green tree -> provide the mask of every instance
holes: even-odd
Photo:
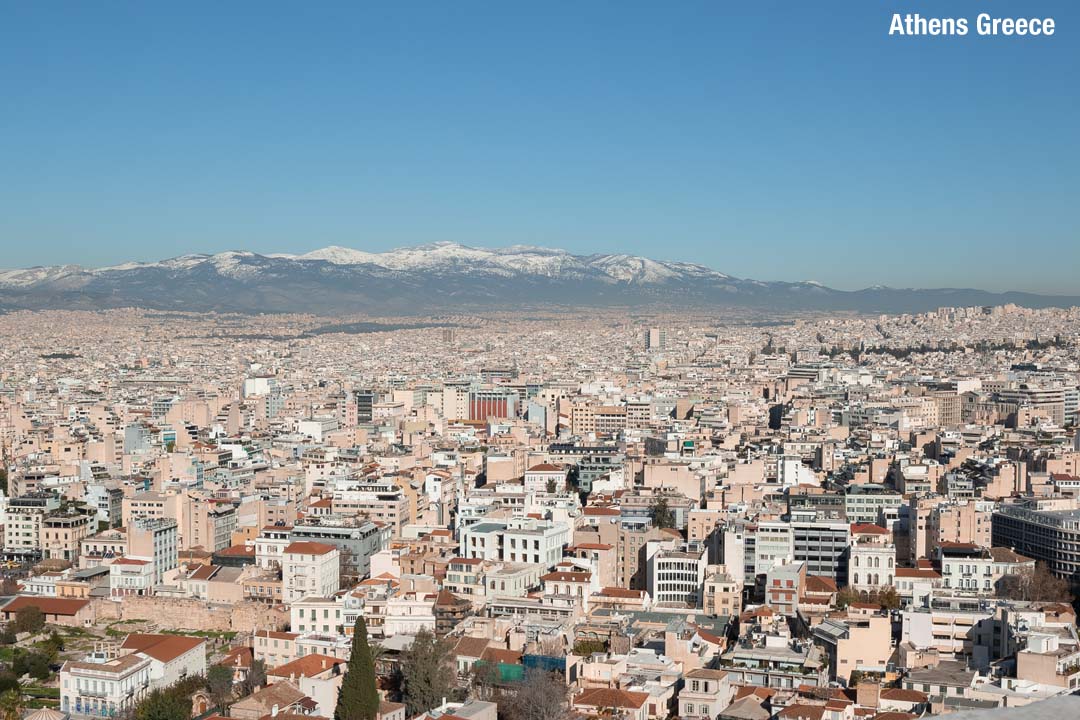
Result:
[[[856,602],[860,602],[860,597],[857,591],[849,587],[845,587],[838,592],[836,599],[836,604],[838,608],[843,609]]]
[[[557,490],[556,483],[554,479],[548,478],[546,485],[546,492],[549,494],[554,494]]]
[[[233,673],[232,669],[223,665],[215,665],[209,668],[206,678],[207,689],[211,698],[217,707],[224,712],[233,697]]]
[[[64,650],[64,640],[54,628],[51,632],[46,640],[42,644],[42,648],[46,653],[51,663],[56,660],[60,652]]]
[[[0,670],[0,695],[7,692],[7,691],[14,690],[21,692],[21,687],[18,679],[11,670],[5,668]]]
[[[403,687],[403,694],[407,715],[413,716],[438,706],[444,698],[451,696],[456,683],[455,671],[449,659],[451,647],[447,640],[438,638],[427,628],[423,628],[415,637],[411,646],[401,654],[401,668]]]
[[[0,717],[3,720],[21,720],[22,714],[25,707],[23,700],[22,693],[17,689],[10,689],[3,692],[0,696]]]
[[[31,651],[25,652],[16,652],[12,664],[12,669],[17,677],[21,677],[26,674],[38,680],[44,680],[48,679],[51,673],[49,665],[49,658],[42,653]]]
[[[16,632],[22,632],[37,633],[43,628],[45,623],[42,611],[36,606],[29,605],[21,608],[16,612],[15,622]]]
[[[358,615],[354,629],[350,656],[340,690],[334,714],[334,720],[375,720],[379,710],[379,697],[376,686],[375,671],[365,623],[362,615]]]
[[[134,712],[134,720],[189,720],[192,712],[192,703],[190,695],[181,692],[175,687],[151,690],[137,705]]]
[[[654,526],[660,529],[675,527],[675,515],[673,510],[669,506],[668,500],[663,497],[659,497],[653,502],[650,508],[650,513]]]

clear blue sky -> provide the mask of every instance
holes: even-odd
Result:
[[[0,268],[69,262],[96,265],[233,249],[297,253],[332,244],[375,250],[442,240],[489,246],[529,243],[583,252],[623,252],[700,262],[735,275],[765,279],[813,279],[835,286],[963,286],[1080,294],[1080,3],[1075,0],[754,0],[698,2],[493,2],[276,3],[8,2],[0,8]],[[888,21],[895,10],[973,17],[979,12],[1055,16],[1059,32],[1054,38],[889,38]]]

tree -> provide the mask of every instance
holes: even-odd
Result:
[[[248,695],[264,686],[267,680],[266,671],[266,665],[264,661],[260,659],[254,659],[250,668],[242,684],[242,692],[244,696]]]
[[[44,627],[44,616],[41,610],[36,606],[28,605],[17,610],[15,620],[16,632],[23,632],[36,633]]]
[[[50,633],[46,641],[42,644],[42,648],[46,651],[51,661],[55,661],[60,652],[64,650],[64,642],[62,637],[54,628]]]
[[[1019,573],[1004,576],[998,583],[998,596],[1014,600],[1072,603],[1073,598],[1068,581],[1053,574],[1045,564],[1040,562],[1033,570],[1025,570]]]
[[[451,647],[447,640],[438,638],[426,627],[419,631],[410,647],[401,654],[401,668],[403,684],[403,693],[407,715],[412,716],[425,712],[439,705],[445,697],[450,696],[455,686],[455,671],[449,660]]]
[[[666,498],[660,497],[653,502],[650,508],[650,513],[654,526],[660,529],[675,527],[675,514],[670,508]]]
[[[215,705],[222,711],[226,709],[233,695],[233,673],[232,669],[223,665],[215,665],[209,668],[206,678],[207,689]]]
[[[0,670],[0,695],[11,690],[21,691],[21,687],[18,679],[13,672],[5,668],[5,669]]]
[[[563,680],[558,675],[537,669],[531,669],[526,673],[524,681],[520,686],[513,702],[509,704],[509,717],[513,720],[563,720],[570,716],[567,698],[567,688]]]
[[[555,480],[549,477],[546,484],[546,492],[549,494],[553,494],[557,492],[557,488]]]
[[[0,645],[14,645],[17,641],[17,637],[12,623],[8,623],[0,633]]]
[[[153,690],[138,703],[133,714],[135,720],[189,720],[192,712],[192,704],[190,696],[178,691],[174,686],[169,688]]]
[[[843,609],[854,603],[861,601],[859,595],[853,588],[846,587],[837,592],[836,603],[838,608]]]
[[[25,707],[23,700],[22,693],[17,689],[9,689],[0,694],[0,717],[3,720],[21,720],[22,714]]]
[[[898,592],[895,587],[889,586],[880,591],[877,600],[882,609],[889,610],[898,610],[901,604],[901,599]]]
[[[31,651],[26,652],[16,652],[12,664],[12,669],[17,677],[21,677],[26,674],[38,680],[47,680],[51,674],[49,658],[42,653]]]
[[[19,585],[16,579],[10,576],[4,576],[2,580],[0,580],[0,595],[6,596],[18,594],[19,589]]]
[[[354,629],[351,652],[338,697],[333,720],[375,720],[379,710],[379,696],[377,691],[374,664],[368,639],[366,624],[362,615],[358,615]]]

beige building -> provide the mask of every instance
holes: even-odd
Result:
[[[41,546],[43,558],[65,560],[74,564],[77,563],[82,541],[95,529],[95,516],[91,513],[74,510],[69,512],[55,512],[43,518],[41,528]]]

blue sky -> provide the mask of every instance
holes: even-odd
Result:
[[[332,3],[4,3],[0,37],[0,268],[69,262],[96,265],[232,249],[297,253],[332,244],[375,250],[442,240],[485,246],[536,244],[583,252],[624,252],[704,263],[731,274],[762,279],[817,280],[842,289],[869,286],[961,286],[1080,294],[1080,3],[1070,0],[750,0],[737,2],[457,2]],[[974,18],[977,13],[1055,17],[1059,31],[1053,38],[889,38],[886,31],[893,11]]]

